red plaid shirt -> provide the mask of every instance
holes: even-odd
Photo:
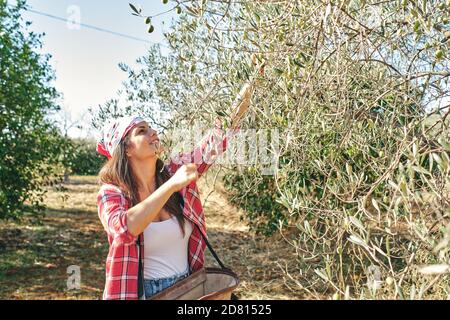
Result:
[[[100,189],[97,199],[99,217],[107,233],[110,246],[106,262],[106,280],[103,299],[138,299],[138,251],[137,238],[129,233],[127,226],[127,213],[130,203],[118,187],[110,184],[103,184]],[[221,129],[221,122],[216,120],[216,126],[192,152],[180,154],[170,160],[166,166],[172,175],[185,163],[196,163],[198,168],[199,176],[206,172],[211,165],[211,156],[215,154],[219,155],[225,151],[227,144],[227,137]],[[205,218],[196,183],[192,182],[180,191],[184,201],[183,215],[198,226],[206,237],[206,230]],[[205,249],[206,245],[202,238],[198,228],[193,228],[188,244],[188,255],[189,271],[193,272],[203,267],[205,258]],[[140,256],[144,256],[144,236],[139,234],[141,246]]]

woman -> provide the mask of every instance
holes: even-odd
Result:
[[[171,159],[166,166],[158,157],[161,147],[157,132],[139,117],[126,117],[115,120],[104,128],[103,139],[97,144],[97,151],[109,159],[100,172],[101,187],[97,199],[99,217],[107,233],[110,247],[106,263],[106,281],[103,299],[145,299],[166,288],[204,266],[205,245],[201,233],[206,236],[205,220],[196,184],[196,180],[209,168],[216,156],[225,151],[227,140],[223,135],[220,120],[216,120],[215,127],[190,154],[185,154]],[[248,108],[253,85],[248,82],[239,93],[241,100],[236,104],[233,112],[231,128],[236,128],[242,116]],[[143,264],[143,273],[139,274],[139,255]],[[143,291],[141,285],[143,276]]]

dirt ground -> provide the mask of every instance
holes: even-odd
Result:
[[[99,187],[95,177],[72,176],[66,186],[68,192],[58,192],[54,188],[50,188],[46,198],[47,214],[38,225],[27,217],[22,223],[0,222],[0,299],[101,299],[105,279],[104,264],[108,249],[107,239],[97,215],[96,196]],[[253,235],[239,218],[244,213],[227,202],[223,187],[216,182],[213,190],[213,178],[206,176],[200,180],[199,185],[206,215],[208,237],[212,245],[223,262],[238,274],[241,282],[235,292],[239,299],[305,299],[304,292],[287,286],[283,269],[287,261],[295,258],[294,252],[281,237],[265,238]],[[71,274],[70,266],[80,267],[81,289],[69,289],[68,284]],[[208,251],[206,262],[207,267],[215,265],[214,260]]]

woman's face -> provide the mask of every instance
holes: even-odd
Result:
[[[136,125],[129,133],[129,141],[127,147],[127,154],[129,158],[133,159],[142,160],[150,157],[156,157],[160,153],[161,149],[160,141],[157,134],[156,130],[150,128],[147,122],[143,121]]]

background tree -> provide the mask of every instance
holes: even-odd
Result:
[[[99,172],[106,159],[104,156],[98,154],[96,150],[97,141],[90,139],[84,139],[78,138],[76,139],[70,139],[71,146],[73,151],[70,156],[70,160],[67,166],[68,171],[72,174],[77,175],[97,175]]]
[[[57,181],[59,158],[62,148],[60,132],[51,123],[48,116],[60,108],[54,102],[58,95],[50,82],[55,78],[48,62],[49,57],[38,54],[35,50],[41,48],[40,36],[32,32],[28,32],[26,28],[29,24],[27,21],[25,29],[21,25],[20,11],[25,8],[25,1],[18,1],[16,6],[8,5],[7,1],[1,0],[0,5],[0,157],[0,218],[18,218],[26,212],[41,213],[43,208],[42,203],[45,191],[44,186]]]
[[[79,163],[76,164],[73,162],[81,156],[84,160],[86,155],[86,152],[92,144],[84,146],[81,142],[85,139],[71,139],[69,136],[69,131],[73,129],[77,129],[81,131],[84,129],[82,124],[86,117],[87,111],[76,117],[73,114],[69,107],[62,107],[57,114],[53,117],[55,125],[59,128],[64,139],[66,145],[63,151],[62,158],[61,160],[64,167],[64,175],[63,182],[66,183],[69,181],[69,175],[75,172],[71,170],[81,164]],[[82,156],[78,154],[80,152],[84,154]],[[78,173],[79,169],[77,169]]]

